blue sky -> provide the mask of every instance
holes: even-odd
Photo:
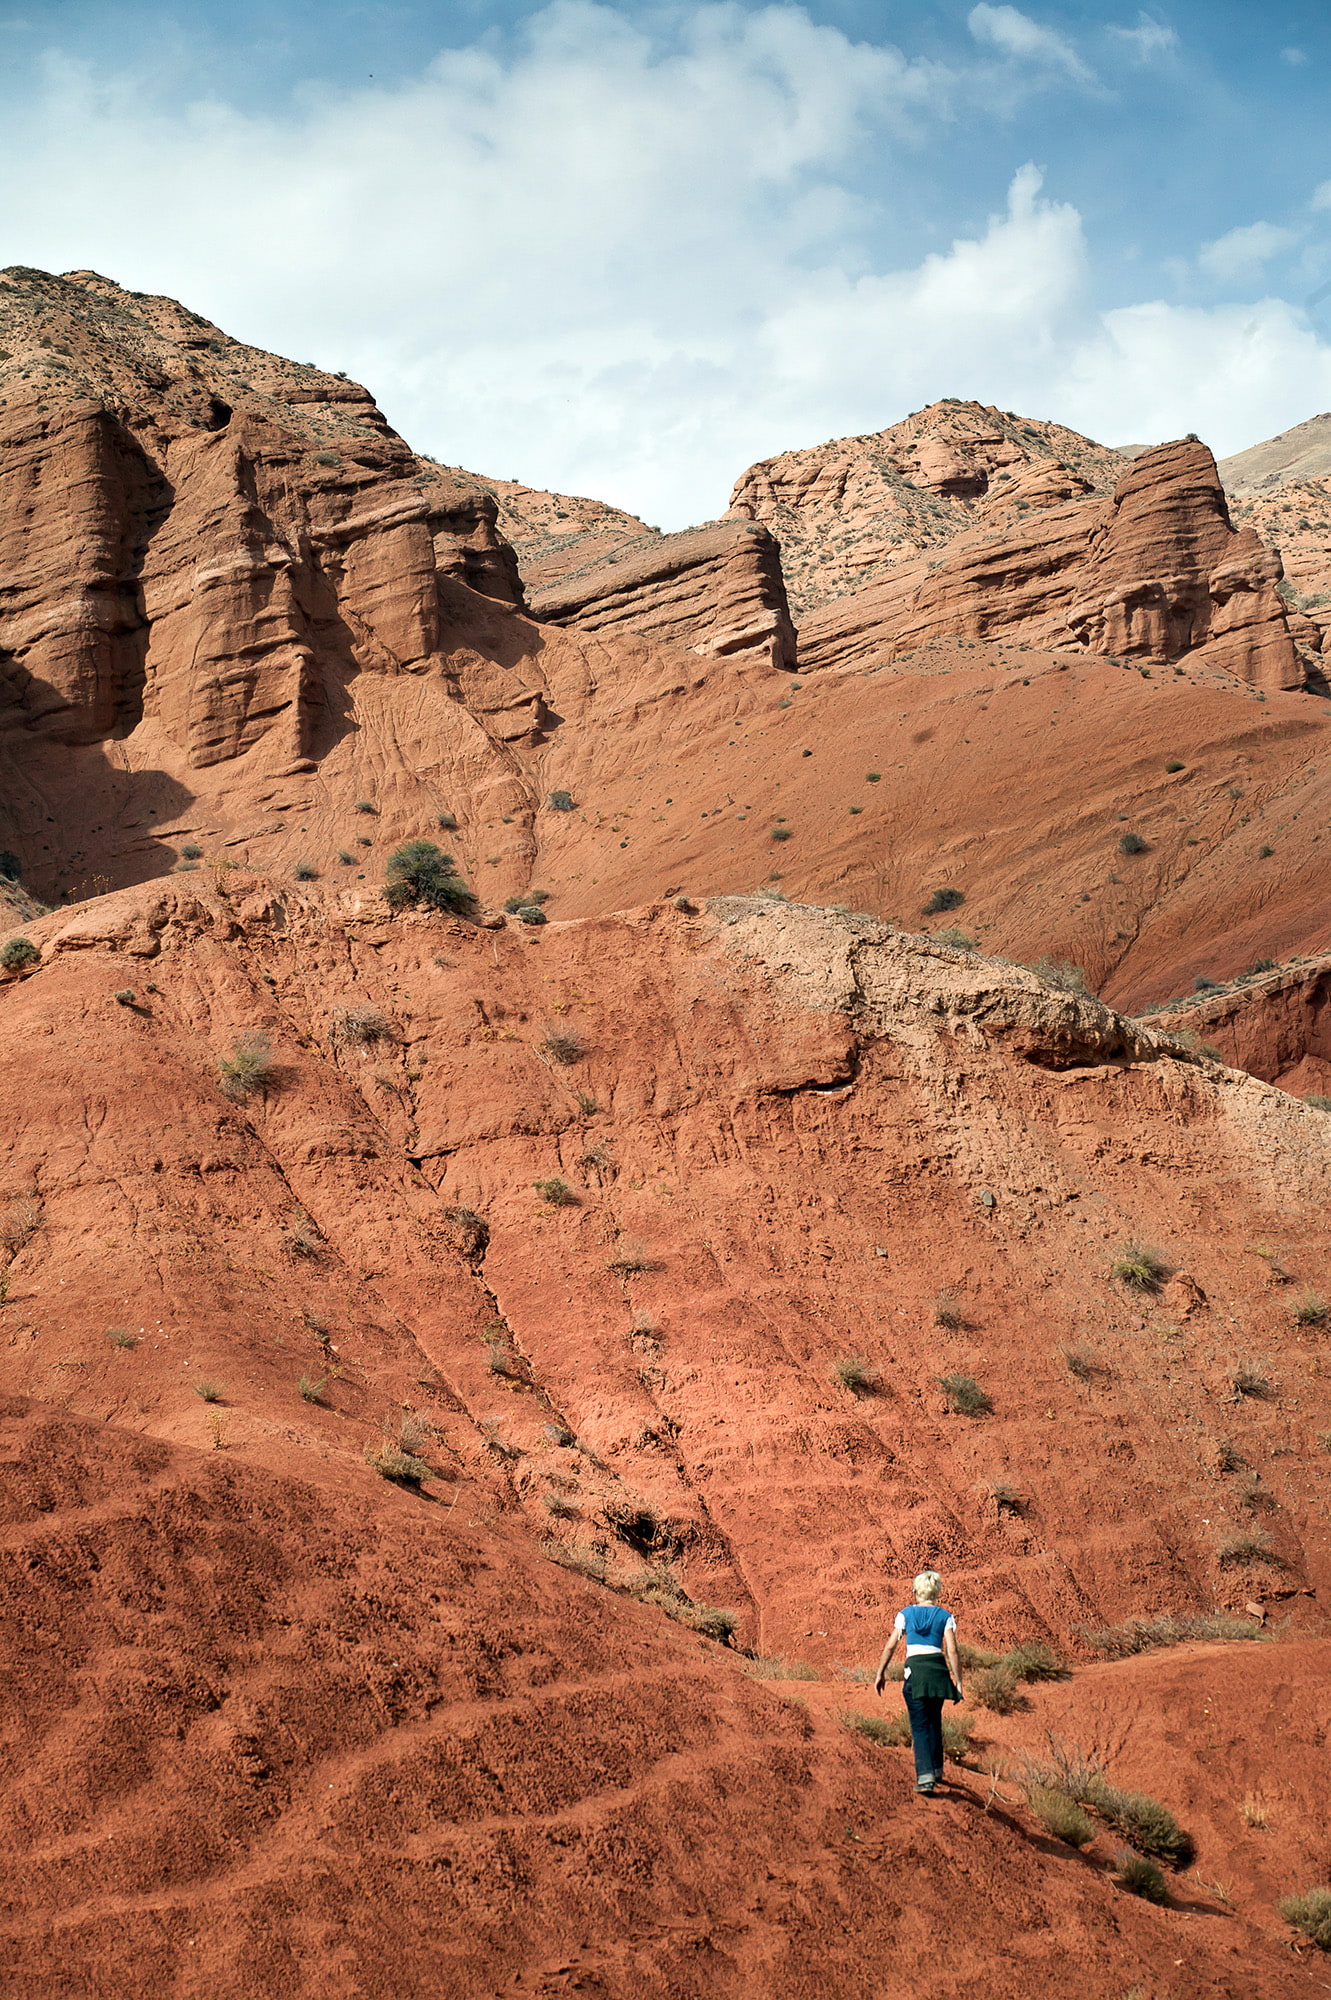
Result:
[[[746,463],[784,448],[885,425],[938,395],[975,396],[1125,443],[1197,431],[1223,454],[1331,406],[1331,284],[1331,8],[1315,4],[1059,5],[823,0],[796,7],[713,0],[664,7],[558,0],[544,6],[232,0],[180,6],[44,0],[0,12],[0,262],[96,268],[135,288],[172,292],[243,338],[361,376],[417,448],[477,470],[604,496],[669,526],[717,513]]]

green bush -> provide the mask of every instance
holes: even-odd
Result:
[[[963,1763],[971,1751],[974,1724],[971,1719],[963,1715],[954,1719],[945,1717],[942,1722],[942,1733],[945,1756],[953,1762]]]
[[[520,921],[528,925],[535,926],[544,925],[548,920],[543,910],[539,905],[531,904],[524,904],[516,913]]]
[[[1118,845],[1121,853],[1129,856],[1138,855],[1148,851],[1148,843],[1141,835],[1135,832],[1126,832],[1120,838]]]
[[[778,825],[771,828],[770,837],[774,842],[784,842],[793,837],[793,829],[785,825]]]
[[[547,799],[547,805],[550,810],[562,812],[569,812],[575,809],[575,803],[570,793],[562,788],[549,792]]]
[[[1090,1844],[1097,1834],[1096,1824],[1082,1808],[1061,1792],[1036,1786],[1028,1793],[1028,1804],[1033,1816],[1044,1830],[1055,1838],[1080,1849]]]
[[[960,907],[965,901],[965,893],[954,887],[944,887],[933,890],[922,909],[922,915],[930,916]]]
[[[456,869],[453,857],[444,853],[430,840],[419,838],[404,842],[390,855],[386,864],[386,899],[395,911],[414,905],[452,912],[467,912],[474,906],[474,898]]]
[[[135,1002],[135,993],[133,989],[125,988],[114,991],[113,998],[117,1004],[123,1007],[132,1007]]]
[[[316,1378],[303,1373],[298,1380],[298,1392],[305,1401],[320,1405],[323,1401],[327,1378]]]
[[[1181,1829],[1172,1813],[1158,1801],[1145,1794],[1122,1791],[1101,1779],[1094,1780],[1082,1802],[1136,1850],[1176,1869],[1187,1866],[1194,1857],[1194,1844],[1190,1836]]]
[[[1070,1668],[1042,1641],[1026,1641],[1011,1649],[1004,1657],[1006,1663],[1012,1666],[1019,1679],[1026,1682],[1043,1681],[1060,1681],[1070,1678]]]
[[[1164,767],[1167,773],[1177,773],[1185,768],[1184,763],[1180,760],[1176,759],[1172,759],[1167,761]]]
[[[1280,1914],[1286,1921],[1322,1950],[1331,1951],[1331,1889],[1318,1888],[1284,1898],[1279,1905]]]
[[[6,971],[19,971],[39,962],[40,953],[27,937],[12,937],[0,949],[0,968]]]
[[[1120,1249],[1111,1265],[1110,1276],[1134,1290],[1153,1293],[1158,1291],[1171,1272],[1171,1268],[1159,1253],[1137,1242],[1129,1242]]]
[[[947,1397],[949,1408],[953,1413],[973,1417],[988,1413],[992,1408],[991,1400],[972,1376],[962,1373],[951,1373],[935,1378]]]
[[[551,1207],[564,1207],[577,1205],[577,1197],[573,1189],[561,1178],[553,1177],[545,1180],[539,1180],[533,1184],[534,1188]]]
[[[1169,1902],[1169,1893],[1164,1877],[1154,1864],[1140,1855],[1124,1849],[1116,1859],[1114,1878],[1125,1891],[1157,1904],[1164,1905]]]
[[[193,1385],[194,1393],[207,1403],[212,1404],[220,1403],[223,1399],[224,1393],[222,1385],[214,1380],[205,1378],[200,1380]]]
[[[360,799],[355,802],[354,809],[360,813],[370,815],[377,815],[378,809],[374,803],[367,799]]]

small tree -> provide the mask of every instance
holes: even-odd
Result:
[[[452,856],[444,853],[431,841],[419,838],[402,843],[389,857],[386,866],[386,897],[392,908],[397,911],[413,905],[455,912],[467,912],[474,906],[474,898],[458,872]]]

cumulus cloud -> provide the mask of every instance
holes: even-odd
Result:
[[[1270,259],[1297,245],[1299,237],[1296,231],[1264,221],[1236,227],[1204,247],[1198,256],[1198,263],[1209,276],[1222,282],[1241,282],[1259,274]]]
[[[1109,34],[1130,47],[1137,62],[1147,64],[1177,51],[1180,45],[1178,34],[1174,29],[1156,20],[1144,11],[1139,11],[1136,26],[1110,25]]]
[[[1324,212],[1331,211],[1331,179],[1323,182],[1315,189],[1310,201],[1310,208],[1315,212]]]
[[[922,141],[943,132],[972,85],[962,73],[853,39],[787,5],[747,10],[726,0],[639,19],[588,0],[555,0],[515,35],[446,52],[401,86],[308,90],[283,111],[247,112],[221,100],[155,103],[146,79],[49,62],[42,86],[12,101],[0,129],[10,259],[57,269],[93,266],[135,288],[171,292],[242,338],[358,375],[414,445],[470,469],[608,498],[671,526],[721,511],[734,478],[754,458],[842,433],[875,430],[940,395],[970,396],[1070,422],[1111,442],[1199,431],[1223,453],[1331,405],[1331,350],[1297,312],[1281,304],[1187,312],[1160,302],[1098,312],[1080,215],[1022,166],[990,220],[921,259],[891,255],[886,226]],[[981,16],[1027,22],[1015,9],[990,7]]]
[[[982,0],[967,16],[970,32],[978,42],[991,46],[1010,58],[1064,71],[1070,77],[1080,82],[1090,82],[1091,74],[1068,42],[1055,31],[1042,25],[1009,4],[994,5]]]

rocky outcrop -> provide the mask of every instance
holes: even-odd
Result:
[[[0,275],[0,341],[6,351],[0,411],[0,558],[6,577],[0,612],[0,720],[11,729],[73,745],[125,736],[151,715],[192,770],[240,757],[267,738],[269,762],[307,756],[338,699],[338,682],[358,673],[416,673],[439,665],[446,647],[441,589],[455,581],[511,604],[521,595],[513,558],[496,532],[493,498],[417,461],[387,426],[365,389],[237,343],[170,300],[138,297],[89,272],[60,278],[19,270]]]
[[[725,521],[686,531],[625,543],[604,560],[592,561],[528,593],[531,614],[539,620],[610,635],[629,631],[709,657],[752,658],[772,668],[787,669],[795,666],[795,637],[787,604],[779,549],[770,534],[758,526]]]
[[[1300,686],[1303,678],[1277,586],[1282,574],[1279,557],[1263,545],[1250,528],[1233,528],[1211,452],[1196,439],[1158,447],[1135,460],[1116,488],[1108,519],[1091,534],[1075,600],[1066,611],[1068,627],[1091,651],[1168,665],[1186,655],[1263,689]]]
[[[640,635],[708,657],[732,657],[787,670],[795,665],[795,643],[779,549],[765,529],[724,521],[666,535],[637,518],[598,501],[491,480],[479,482],[496,496],[499,526],[514,548],[531,612],[536,619],[589,632]]]
[[[936,558],[955,537],[982,527],[1020,534],[1025,518],[1087,494],[1109,493],[1123,468],[1120,455],[1060,425],[1030,420],[980,403],[945,399],[878,433],[785,453],[750,467],[733,488],[729,514],[764,524],[780,542],[787,587],[801,629],[808,614],[833,599],[889,579],[903,566]]]
[[[801,625],[801,664],[806,668],[858,658],[877,664],[944,639],[987,640],[1002,637],[1040,646],[1077,647],[1143,664],[1169,665],[1185,657],[1263,689],[1298,687],[1304,678],[1279,591],[1280,561],[1249,528],[1233,528],[1210,452],[1194,439],[1145,451],[1124,470],[1110,501],[1090,498],[1058,505],[1021,527],[959,535],[938,560],[902,566],[874,585],[825,605]]]

